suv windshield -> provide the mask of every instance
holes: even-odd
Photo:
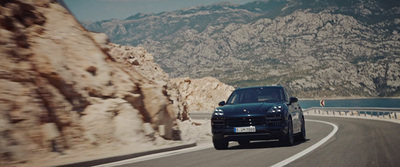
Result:
[[[227,104],[240,103],[249,103],[268,102],[275,102],[284,101],[286,98],[282,88],[273,87],[271,88],[266,88],[260,87],[262,88],[250,88],[235,90],[227,100]]]

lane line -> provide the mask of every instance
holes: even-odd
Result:
[[[322,139],[318,142],[310,147],[294,155],[293,156],[286,159],[276,164],[271,166],[272,167],[281,167],[286,165],[292,162],[309,153],[317,148],[326,142],[335,135],[338,130],[338,126],[332,123],[323,121],[315,120],[306,120],[308,121],[322,123],[330,125],[334,127],[333,131],[327,136],[326,137]]]
[[[134,163],[145,161],[155,159],[172,156],[187,153],[202,150],[210,148],[213,148],[213,145],[207,144],[208,145],[199,146],[178,150],[171,151],[148,155],[130,159],[114,162],[100,165],[94,166],[97,167],[109,167],[120,166],[129,164]]]

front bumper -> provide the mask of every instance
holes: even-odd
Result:
[[[271,127],[269,126],[255,126],[256,128],[256,132],[239,133],[235,133],[234,130],[235,127],[217,128],[212,128],[213,139],[217,139],[218,140],[222,139],[230,141],[249,140],[263,140],[278,139],[287,134],[287,129],[288,129],[286,124],[284,124],[284,125]]]

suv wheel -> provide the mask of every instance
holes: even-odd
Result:
[[[305,122],[304,117],[302,117],[301,124],[301,130],[300,134],[299,134],[297,139],[300,141],[306,141],[306,135]]]
[[[229,142],[223,139],[219,140],[215,139],[213,139],[213,144],[215,149],[220,150],[227,149],[228,147]]]
[[[281,142],[285,145],[290,146],[294,145],[294,139],[293,130],[293,126],[291,118],[289,116],[288,121],[288,130],[287,134],[286,134],[280,139],[280,143]]]

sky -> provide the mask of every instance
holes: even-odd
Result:
[[[229,2],[237,4],[244,4],[253,0],[64,0],[64,2],[77,19],[81,21],[96,21],[112,19],[124,19],[128,17],[137,13],[157,13],[165,11],[171,11],[202,5],[209,5],[220,2]]]

